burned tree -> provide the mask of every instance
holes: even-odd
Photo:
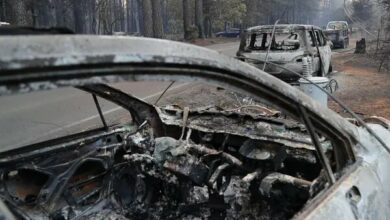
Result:
[[[85,17],[83,14],[83,10],[84,6],[83,1],[75,0],[73,0],[73,10],[75,22],[75,32],[78,33],[84,33],[84,25],[86,22]]]
[[[366,42],[365,38],[360,39],[362,40],[356,42],[356,46],[355,53],[358,54],[362,54],[366,53]]]
[[[195,16],[196,24],[198,28],[199,38],[203,38],[205,37],[204,30],[204,26],[203,9],[203,0],[199,0],[195,1]]]
[[[153,28],[152,9],[152,5],[151,0],[142,0],[142,4],[143,20],[143,33],[145,37],[153,37]]]
[[[204,0],[203,3],[204,19],[205,37],[212,37],[212,30],[211,13],[211,4],[212,4],[211,0]]]
[[[152,3],[152,9],[153,27],[153,36],[156,38],[163,38],[164,33],[163,32],[163,26],[162,11],[162,7],[161,0],[153,0]]]
[[[189,41],[191,33],[190,28],[191,24],[190,15],[190,9],[189,0],[183,0],[183,19],[184,35],[184,39]]]

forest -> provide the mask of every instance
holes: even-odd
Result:
[[[117,32],[148,37],[163,38],[176,40],[213,37],[213,33],[231,28],[244,28],[256,25],[272,24],[278,19],[282,23],[314,24],[322,27],[330,20],[346,20],[351,21],[345,14],[342,4],[344,0],[0,0],[0,21],[7,22],[12,25],[25,26],[31,26],[40,28],[55,27],[65,27],[77,33],[88,34],[113,34]],[[371,7],[366,7],[374,2],[389,7],[389,0],[350,0],[353,4],[353,16],[362,18],[357,20],[370,20],[371,12]],[[387,15],[385,22],[389,23]]]
[[[77,33],[94,34],[110,34],[117,32],[133,33],[148,37],[165,38],[183,38],[188,39],[198,37],[210,37],[214,33],[231,27],[242,28],[255,25],[274,23],[278,18],[283,23],[312,23],[319,9],[320,1],[306,0],[191,0],[0,0],[0,20],[15,25],[41,27],[66,27]]]

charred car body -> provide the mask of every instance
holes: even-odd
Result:
[[[314,76],[325,76],[332,71],[331,62],[331,55],[330,44],[324,36],[321,29],[315,26],[305,25],[276,25],[274,36],[273,33],[274,26],[267,25],[249,28],[241,36],[241,41],[239,50],[236,55],[242,60],[251,63],[261,69],[263,69],[265,61],[272,62],[299,73],[303,74],[304,70],[303,58],[306,57],[309,59],[310,73]],[[273,65],[266,65],[264,71],[269,73],[285,81],[294,82],[300,77]]]
[[[349,30],[348,23],[345,21],[332,21],[327,24],[326,30],[324,32],[328,39],[332,41],[333,48],[348,48],[349,44]]]
[[[357,126],[315,102],[305,95],[287,84],[254,67],[203,48],[162,40],[121,37],[75,36],[24,36],[0,37],[0,96],[67,87],[75,87],[97,97],[108,100],[127,110],[133,119],[128,123],[108,126],[104,122],[101,129],[91,130],[14,149],[3,150],[0,154],[0,197],[4,202],[1,208],[10,210],[17,218],[26,219],[128,219],[192,219],[196,218],[219,219],[263,218],[268,219],[349,219],[353,218],[378,219],[388,216],[389,190],[387,186],[390,181],[387,170],[390,165],[387,145],[390,141],[387,121],[373,119],[369,127],[378,137],[373,136],[365,128]],[[212,108],[198,109],[154,106],[105,84],[126,81],[139,81],[143,80],[184,81],[198,81],[216,84],[262,100],[280,111],[284,114],[249,114]],[[103,123],[105,116],[99,111]]]

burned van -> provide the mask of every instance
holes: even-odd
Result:
[[[241,42],[237,55],[240,60],[250,63],[263,70],[285,81],[294,82],[300,78],[284,69],[288,69],[303,74],[304,65],[303,58],[307,57],[309,68],[309,74],[315,76],[325,76],[332,71],[331,62],[331,53],[330,44],[325,37],[322,31],[319,27],[308,25],[275,25],[268,25],[249,28],[241,35]]]
[[[348,48],[349,44],[349,30],[348,23],[345,21],[333,21],[329,22],[326,29],[324,33],[328,39],[332,41],[333,48]]]

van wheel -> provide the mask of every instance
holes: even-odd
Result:
[[[332,73],[333,71],[332,63],[330,63],[328,71],[328,74]]]

